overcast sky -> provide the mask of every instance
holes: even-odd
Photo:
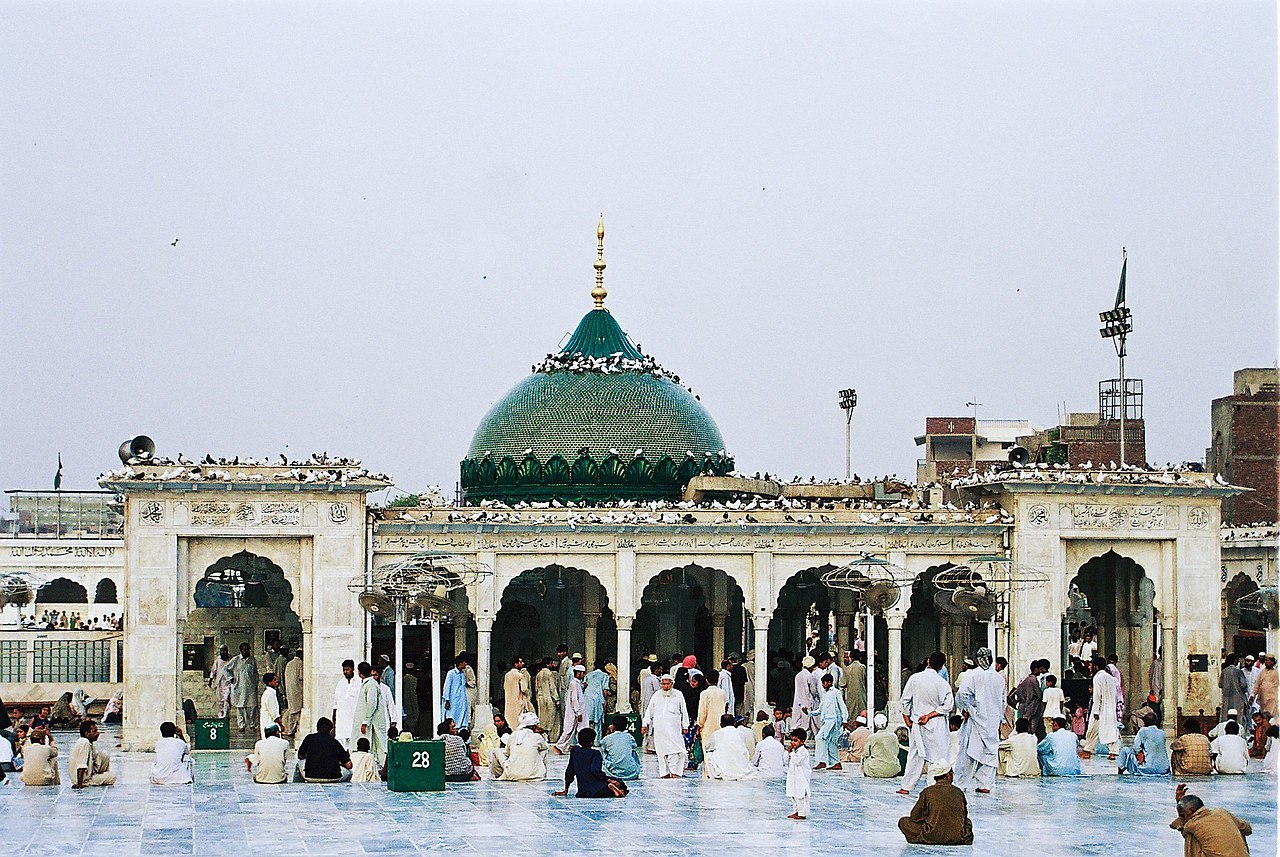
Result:
[[[635,341],[699,392],[744,472],[842,475],[844,430],[836,389],[856,387],[855,471],[912,477],[926,415],[963,415],[976,395],[980,415],[1055,423],[1059,409],[1096,410],[1097,380],[1115,375],[1114,351],[1099,336],[1097,312],[1111,306],[1125,245],[1135,328],[1128,370],[1145,381],[1150,460],[1200,459],[1209,440],[1210,399],[1230,393],[1233,369],[1275,364],[1277,316],[1277,30],[1273,3],[743,3],[295,4],[6,2],[0,32],[0,268],[5,359],[0,488],[49,488],[61,450],[67,487],[93,487],[126,436],[150,434],[163,454],[261,455],[319,450],[359,457],[412,491],[436,483],[451,491],[477,421],[590,307],[597,214],[605,213],[608,305]]]

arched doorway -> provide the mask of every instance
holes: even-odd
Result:
[[[1122,678],[1126,709],[1132,712],[1149,691],[1149,670],[1158,645],[1154,599],[1154,585],[1137,562],[1111,550],[1084,563],[1068,585],[1068,604],[1064,611],[1064,632],[1091,633],[1097,645],[1097,653],[1105,657],[1116,656]]]
[[[949,594],[937,585],[938,577],[953,568],[953,563],[930,567],[912,582],[909,604],[903,626],[903,659],[913,668],[935,651],[942,651],[947,657],[948,674],[954,684],[959,679],[961,661],[967,657],[972,657],[978,648],[987,645],[988,635],[986,623],[938,609],[939,598],[946,599]],[[966,580],[973,576],[967,572]]]
[[[557,645],[564,643],[573,651],[581,652],[590,664],[597,659],[616,658],[617,639],[616,626],[604,587],[589,573],[582,569],[553,564],[523,571],[504,588],[500,608],[495,618],[492,634],[492,681],[499,687],[504,673],[516,655],[522,656],[530,667],[538,659],[554,656]]]
[[[104,604],[117,604],[117,588],[115,582],[109,578],[102,578],[97,585],[95,591],[94,603]]]
[[[821,650],[831,651],[837,647],[833,592],[821,581],[822,575],[834,568],[831,564],[799,571],[790,577],[780,590],[777,604],[770,625],[770,645],[787,656],[794,654],[799,657]]]
[[[59,577],[52,580],[39,587],[36,594],[37,607],[52,605],[77,604],[88,604],[88,596],[86,588],[81,584],[64,577]]]
[[[643,591],[633,627],[633,662],[653,652],[664,659],[674,655],[695,655],[700,666],[718,669],[725,655],[743,654],[754,647],[753,626],[744,608],[745,600],[741,587],[723,570],[690,564],[663,570],[649,579]]]
[[[1257,655],[1266,649],[1266,618],[1262,611],[1245,609],[1239,604],[1239,600],[1259,589],[1258,584],[1244,572],[1238,572],[1223,588],[1223,644],[1226,651],[1242,655],[1249,654]]]
[[[293,608],[294,592],[282,569],[270,558],[243,550],[220,558],[209,566],[196,583],[193,594],[194,607],[189,613],[184,628],[182,697],[192,699],[200,715],[211,714],[216,710],[216,697],[206,680],[223,644],[235,655],[241,643],[247,643],[258,664],[259,677],[273,670],[266,655],[268,647],[277,648],[282,654],[290,655],[302,647],[302,626]]]

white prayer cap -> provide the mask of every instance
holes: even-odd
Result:
[[[801,664],[804,669],[812,668],[816,663],[815,659],[811,656],[805,656],[802,660]]]
[[[575,652],[570,656],[572,660],[581,660],[585,657],[579,652]]]
[[[952,773],[952,766],[949,764],[941,764],[936,766],[929,764],[930,769],[929,774],[935,780]]]
[[[532,712],[525,712],[520,715],[518,722],[518,727],[531,727],[536,726],[540,723],[538,715]]]
[[[585,665],[581,664],[575,664],[573,667],[573,672],[586,672]]]
[[[380,660],[390,663],[390,658],[387,654],[384,654],[380,655]]]
[[[1229,708],[1231,709],[1228,709],[1227,714],[1231,716],[1234,716],[1238,715],[1237,709],[1233,708]]]
[[[646,663],[655,663],[659,660],[656,654],[649,654],[646,659]]]
[[[669,674],[663,674],[659,677],[660,683],[668,682],[674,683],[674,678]]]
[[[866,716],[864,711],[864,713],[858,715],[855,722],[865,725],[867,722]]]
[[[877,729],[883,729],[887,727],[887,716],[883,713],[877,713],[874,717],[874,724]]]

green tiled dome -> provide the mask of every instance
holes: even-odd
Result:
[[[564,349],[515,386],[486,414],[476,431],[462,469],[462,485],[468,500],[497,499],[508,501],[558,499],[564,500],[675,499],[692,475],[703,472],[727,473],[733,466],[717,426],[700,402],[673,377],[639,352],[607,309],[599,308],[587,313]]]

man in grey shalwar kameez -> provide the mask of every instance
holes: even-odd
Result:
[[[379,682],[372,677],[372,668],[370,664],[363,662],[356,667],[361,679],[361,686],[357,698],[352,733],[350,739],[350,746],[355,747],[360,737],[368,738],[370,745],[370,752],[377,760],[380,767],[385,760],[387,741],[387,730],[388,714],[384,696]]]
[[[240,732],[245,732],[247,728],[257,729],[257,715],[259,703],[259,694],[258,690],[259,676],[256,662],[251,653],[251,649],[249,643],[242,643],[239,648],[240,653],[229,662],[225,669],[230,678],[231,689],[230,702],[237,712],[237,724]]]

